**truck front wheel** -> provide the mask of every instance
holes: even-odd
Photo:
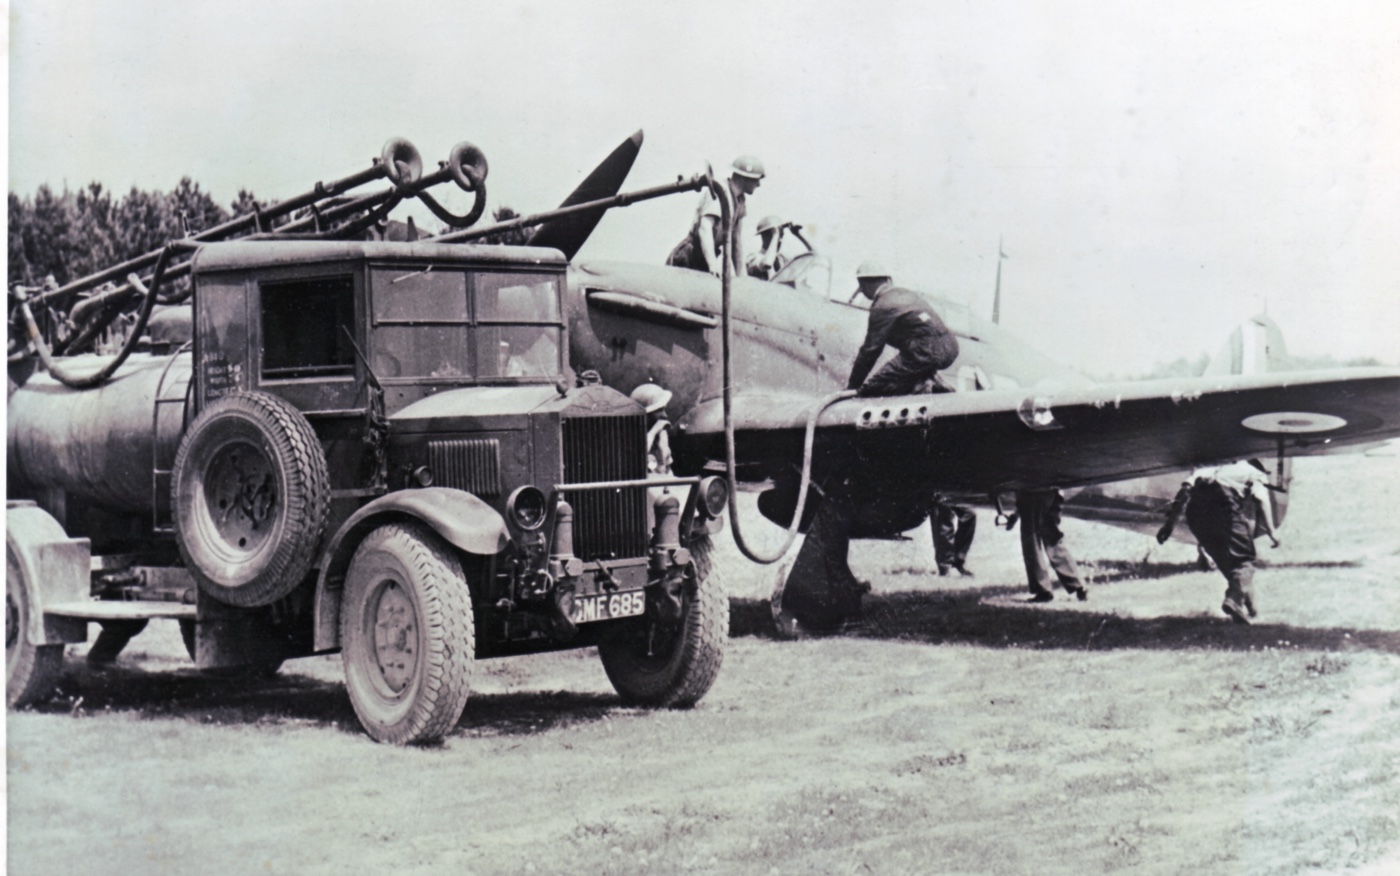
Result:
[[[467,700],[474,659],[474,632],[471,601],[466,578],[459,560],[434,533],[417,523],[394,523],[373,530],[358,547],[348,569],[341,610],[341,643],[347,690],[361,724],[374,740],[400,745],[438,741],[455,727]]]
[[[6,586],[7,592],[5,621],[7,688],[7,706],[17,708],[45,700],[51,696],[56,686],[63,664],[64,648],[62,644],[32,644],[29,639],[28,630],[31,613],[35,608],[31,595],[32,582],[28,580],[12,549],[7,546]]]
[[[724,642],[728,635],[729,607],[726,592],[712,569],[712,543],[707,535],[691,543],[693,560],[682,602],[681,620],[670,623],[654,616],[650,609],[647,615],[617,623],[599,640],[599,654],[610,681],[626,703],[656,707],[687,708],[694,705],[711,687],[722,663]]]

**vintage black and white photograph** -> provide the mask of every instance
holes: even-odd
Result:
[[[9,1],[8,13],[5,862],[9,874],[1392,874],[1400,871],[1400,12],[1392,3],[1027,0],[650,4],[627,0]]]

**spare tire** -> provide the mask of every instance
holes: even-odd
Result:
[[[312,566],[327,520],[330,490],[327,466],[318,438],[304,416],[285,400],[262,392],[236,391],[213,401],[195,419],[180,443],[174,466],[171,504],[180,554],[202,592],[222,602],[239,607],[264,606],[288,595],[300,584]]]

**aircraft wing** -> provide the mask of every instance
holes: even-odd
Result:
[[[1216,462],[1286,452],[1292,456],[1326,452],[1349,445],[1368,446],[1400,435],[1400,370],[1368,368],[1097,384],[1056,390],[998,390],[843,400],[827,408],[818,419],[819,437],[831,453],[854,452],[908,466],[908,473],[942,489],[983,492],[1092,484],[1191,468]],[[749,393],[735,393],[734,419],[740,458],[787,455],[800,440],[814,401],[811,396]],[[699,404],[678,423],[682,433],[722,455],[723,411],[719,398]]]

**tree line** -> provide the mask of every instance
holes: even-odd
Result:
[[[118,199],[98,181],[76,191],[54,192],[48,185],[41,185],[33,197],[22,197],[11,191],[8,197],[8,284],[41,285],[49,274],[59,286],[159,248],[171,240],[195,234],[267,206],[247,190],[240,190],[237,199],[225,209],[188,177],[183,177],[171,192],[145,191],[135,188]],[[518,228],[485,236],[477,242],[516,245],[525,243],[526,233]],[[506,205],[493,210],[494,219],[499,223],[520,215]]]
[[[117,198],[98,181],[72,192],[65,187],[59,194],[42,184],[32,197],[22,197],[11,190],[8,196],[8,284],[40,285],[49,274],[60,285],[161,247],[170,240],[194,234],[255,210],[259,205],[252,193],[242,189],[230,207],[223,207],[189,177],[184,177],[170,192],[146,191],[134,187],[125,195]]]

